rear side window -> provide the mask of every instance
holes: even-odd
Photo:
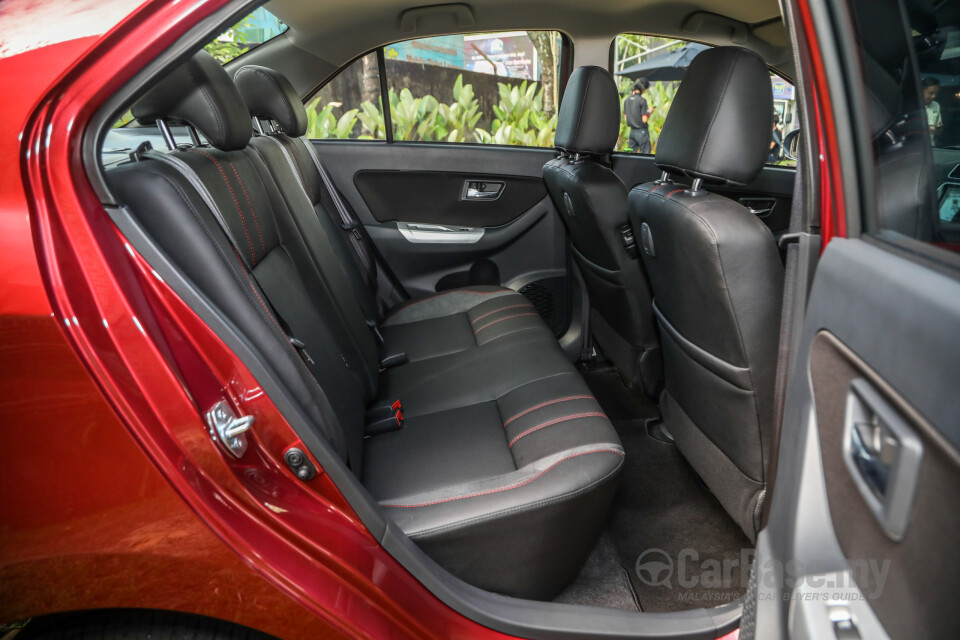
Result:
[[[287,25],[263,7],[257,9],[205,46],[204,49],[216,58],[221,64],[225,64],[265,42],[287,31]]]
[[[655,154],[659,135],[675,94],[691,61],[709,46],[698,43],[639,34],[620,34],[615,40],[613,54],[613,70],[621,95],[622,102],[620,132],[616,151]],[[795,166],[798,147],[799,124],[795,86],[771,71],[770,78],[774,99],[775,123],[772,129],[767,164]]]
[[[329,125],[313,128],[307,134],[314,138],[378,139],[399,142],[439,142],[553,147],[560,92],[560,67],[564,44],[561,34],[554,31],[516,31],[496,33],[449,35],[409,40],[386,46],[352,63],[325,85],[308,105],[308,111]],[[380,93],[385,85],[389,110],[386,115]],[[381,83],[379,62],[386,73]],[[358,121],[350,126],[353,116]]]

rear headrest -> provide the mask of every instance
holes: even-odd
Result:
[[[578,67],[570,76],[559,111],[555,140],[555,147],[568,152],[607,154],[613,151],[619,134],[620,108],[619,94],[613,76],[605,69],[594,66]]]
[[[240,68],[234,75],[234,81],[252,116],[275,120],[288,136],[299,137],[305,134],[308,122],[306,112],[299,96],[287,78],[278,72],[267,67],[248,65]]]
[[[162,80],[132,107],[132,113],[140,123],[150,124],[159,118],[183,121],[196,127],[214,147],[223,150],[243,149],[248,143],[252,132],[250,116],[236,87],[226,72],[212,56],[204,51],[200,51]]]
[[[762,58],[749,50],[737,47],[718,47],[703,51],[692,61],[674,98],[657,142],[656,163],[661,169],[716,183],[746,184],[756,176],[764,164],[772,137],[773,115],[772,87],[768,69]]]

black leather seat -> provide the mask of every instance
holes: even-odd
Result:
[[[665,390],[660,404],[664,422],[686,458],[750,538],[755,539],[764,492],[773,416],[773,399],[784,269],[771,231],[748,209],[731,200],[704,190],[702,184],[746,184],[762,169],[769,143],[773,108],[768,68],[759,56],[743,48],[723,47],[704,51],[691,64],[673,102],[657,143],[656,163],[667,174],[693,179],[692,188],[666,179],[634,187],[629,196],[630,217],[640,241],[643,260],[651,279],[664,356]]]
[[[543,176],[552,199],[568,231],[572,253],[585,281],[591,303],[590,324],[591,333],[605,354],[631,383],[640,387],[648,396],[655,397],[662,384],[662,362],[648,281],[636,252],[628,253],[623,234],[631,232],[627,210],[627,188],[605,162],[604,157],[612,152],[619,136],[620,102],[615,82],[609,72],[599,67],[577,68],[570,77],[559,113],[555,143],[561,155],[544,166]]]
[[[551,598],[574,578],[598,536],[622,466],[623,452],[614,430],[584,382],[539,317],[512,306],[525,300],[514,292],[494,287],[447,292],[394,309],[377,328],[378,312],[359,262],[345,257],[349,240],[324,209],[330,194],[309,193],[310,163],[291,163],[280,147],[305,144],[281,133],[257,137],[251,145],[252,121],[236,86],[213,58],[201,52],[154,87],[132,109],[140,122],[182,121],[198,129],[210,144],[182,144],[167,153],[146,153],[107,172],[110,187],[190,281],[239,329],[313,419],[316,429],[403,531],[450,572],[479,587],[519,597]],[[297,136],[301,103],[291,89],[285,89],[280,111],[260,114],[272,118],[288,117],[282,128]],[[382,350],[403,347],[416,354],[408,362],[380,370]],[[403,423],[379,420],[396,399],[402,401]],[[255,73],[262,83],[275,81],[271,74]]]

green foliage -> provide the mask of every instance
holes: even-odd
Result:
[[[248,49],[247,38],[245,31],[250,25],[249,19],[249,15],[235,25],[220,37],[205,46],[204,50],[211,54],[222,65],[230,61],[239,56]]]
[[[438,138],[450,142],[470,142],[475,136],[475,127],[482,115],[479,110],[479,101],[474,98],[474,92],[471,84],[463,85],[461,73],[456,79],[453,89],[454,103],[449,105],[443,104],[438,105],[440,119],[438,125]]]
[[[524,80],[519,86],[506,84],[502,82],[498,83],[500,90],[500,102],[493,107],[494,118],[489,133],[480,129],[476,130],[479,141],[494,144],[507,144],[524,145],[530,147],[552,147],[554,135],[557,129],[557,115],[549,116],[543,111],[543,90],[537,91],[537,85]]]
[[[390,89],[388,99],[394,139],[398,141],[425,141],[470,142],[547,147],[553,146],[557,116],[548,117],[543,110],[543,92],[537,90],[537,85],[524,81],[519,87],[499,82],[500,99],[498,105],[493,106],[494,118],[489,132],[476,126],[483,115],[471,84],[464,84],[461,73],[455,82],[452,93],[454,100],[451,104],[440,103],[433,95],[415,97],[407,87],[398,93]],[[385,139],[386,133],[382,108],[369,102],[362,103],[360,107],[346,111],[338,117],[334,112],[343,106],[338,102],[331,102],[321,105],[319,97],[307,105],[308,125],[307,136],[316,139],[330,138]]]

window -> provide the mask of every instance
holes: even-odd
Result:
[[[275,16],[261,6],[203,48],[216,58],[221,64],[225,64],[265,42],[281,34],[287,30],[287,26]]]
[[[204,46],[204,50],[214,56],[221,64],[225,64],[238,57],[244,53],[285,32],[288,27],[275,16],[265,9],[261,7],[227,30],[211,42]],[[132,113],[128,110],[113,124],[111,128],[123,128],[134,120]]]
[[[308,120],[307,137],[313,139],[340,139],[385,140],[386,134],[381,97],[381,85],[377,53],[370,53],[356,60],[345,68],[320,90],[306,106]]]
[[[897,3],[884,3],[888,18],[878,18],[875,6],[852,2],[860,49],[862,83],[871,101],[870,117],[866,121],[873,154],[873,210],[864,221],[866,231],[891,231],[911,239],[931,242],[960,253],[960,16],[960,0],[944,0],[934,8],[909,5],[903,13]],[[902,24],[901,15],[907,16],[909,25]]]
[[[613,73],[617,79],[623,102],[617,151],[648,154],[655,153],[658,139],[669,109],[686,69],[694,57],[709,46],[687,41],[635,34],[620,34],[615,41]],[[774,102],[775,121],[771,136],[768,164],[796,166],[796,143],[799,127],[795,87],[775,74],[770,73]]]
[[[438,142],[495,144],[552,147],[556,127],[562,36],[555,31],[515,31],[498,33],[449,35],[410,40],[389,45],[352,63],[327,84],[307,106],[312,121],[315,113],[319,124],[307,133],[312,138],[388,139],[379,87],[387,86],[391,140],[398,142]],[[378,56],[382,56],[386,82],[381,84],[378,69]]]

